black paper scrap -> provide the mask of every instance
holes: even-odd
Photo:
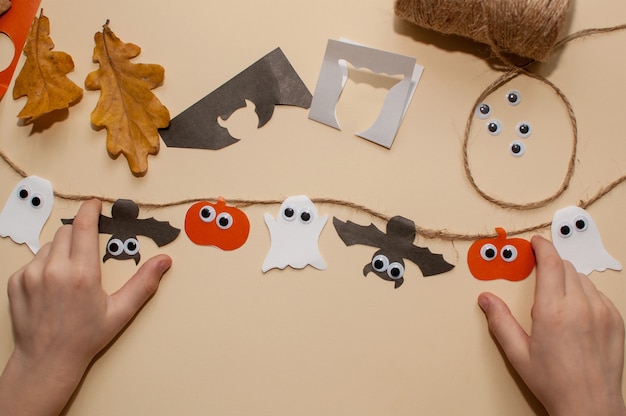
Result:
[[[307,109],[311,106],[312,95],[285,56],[279,47],[272,51],[224,84],[172,119],[169,127],[158,130],[167,147],[192,148],[217,150],[236,143],[239,139],[232,137],[226,129],[218,124],[218,117],[225,121],[237,110],[246,106],[246,98],[256,105],[255,111],[259,119],[258,128],[264,126],[272,117],[275,105],[286,105],[297,106]]]

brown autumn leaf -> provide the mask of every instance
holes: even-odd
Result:
[[[129,60],[138,56],[141,50],[136,44],[122,42],[111,30],[107,21],[102,31],[95,34],[95,44],[93,60],[99,63],[99,69],[89,74],[84,82],[87,89],[101,91],[99,100],[91,115],[91,121],[94,126],[107,129],[107,151],[114,160],[122,153],[125,157],[134,176],[144,176],[148,168],[148,155],[155,155],[159,152],[160,138],[157,129],[168,127],[170,120],[170,115],[168,110],[150,90],[162,84],[164,77],[164,68],[156,64],[134,64]]]
[[[82,98],[83,90],[70,80],[66,75],[74,69],[74,64],[71,56],[63,52],[53,52],[54,44],[50,37],[50,24],[48,18],[41,13],[39,18],[35,17],[24,48],[24,53],[27,57],[24,65],[16,79],[13,91],[13,99],[27,96],[27,101],[17,118],[24,119],[28,123],[33,121],[40,117],[53,111],[67,108]]]

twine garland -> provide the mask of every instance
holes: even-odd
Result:
[[[507,71],[487,87],[474,102],[467,122],[463,140],[463,162],[466,175],[471,186],[483,198],[489,202],[505,209],[527,210],[542,207],[556,200],[568,187],[574,171],[578,133],[576,118],[573,109],[566,96],[552,83],[542,76],[534,74],[519,66],[513,66],[506,60],[502,61],[509,66]],[[552,88],[567,108],[572,128],[572,152],[565,177],[559,189],[551,196],[543,200],[524,204],[518,204],[500,200],[483,191],[476,183],[472,175],[467,156],[468,141],[476,106],[498,88],[520,75],[524,75],[537,79]],[[416,225],[416,234],[427,239],[437,239],[447,241],[473,241],[483,238],[495,237],[496,233],[457,233],[446,230],[429,229]],[[336,205],[359,211],[387,222],[391,217],[383,213],[349,201],[329,198],[311,198],[314,204]],[[573,40],[592,35],[612,32],[626,29],[626,24],[611,27],[587,29],[573,34],[550,46],[549,52]],[[217,201],[217,197],[197,197],[161,203],[135,201],[140,208],[151,209],[165,208],[186,205],[201,201]],[[586,209],[612,191],[626,180],[625,174],[600,189],[597,193],[588,199],[579,201],[578,206]],[[96,198],[107,203],[113,203],[118,199],[94,195],[69,194],[54,190],[54,196],[64,200],[80,202]],[[284,201],[275,199],[259,200],[228,198],[229,204],[241,208],[258,205],[278,205]],[[552,222],[548,221],[528,227],[506,232],[510,236],[534,232],[550,227]],[[29,174],[0,149],[0,158],[19,176],[26,178]],[[472,4],[469,0],[456,0],[449,3],[460,2],[461,6]],[[397,0],[396,12],[401,5],[411,3],[411,1]],[[497,56],[510,53],[499,47],[495,52]],[[502,2],[492,1],[495,5]],[[513,3],[507,0],[503,3]],[[485,0],[486,4],[491,0]]]

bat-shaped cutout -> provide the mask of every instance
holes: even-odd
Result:
[[[363,226],[350,221],[344,222],[334,216],[333,223],[339,236],[347,246],[358,244],[379,248],[374,254],[370,263],[366,264],[363,270],[364,276],[372,272],[382,279],[394,282],[394,287],[398,288],[404,283],[405,259],[415,263],[420,269],[424,277],[440,274],[451,270],[454,266],[444,260],[443,255],[432,253],[428,248],[416,246],[414,242],[416,235],[415,223],[411,220],[400,216],[394,216],[387,222],[386,233],[381,231],[373,224]]]
[[[139,208],[134,201],[126,199],[117,199],[111,209],[111,218],[100,214],[99,221],[99,234],[112,234],[106,246],[106,253],[103,258],[103,262],[111,258],[118,260],[133,259],[137,265],[140,259],[138,235],[149,237],[160,247],[174,241],[180,233],[180,229],[174,227],[165,221],[159,221],[152,217],[139,220]],[[73,219],[62,219],[63,224],[73,224]]]
[[[309,108],[312,100],[312,95],[289,62],[279,47],[259,60],[215,90],[172,119],[169,127],[160,130],[160,134],[167,147],[206,149],[217,150],[236,143],[239,139],[232,137],[226,129],[218,124],[218,117],[225,121],[237,110],[246,106],[246,98],[255,104],[255,111],[259,119],[258,128],[262,127],[271,119],[276,105],[288,105]]]

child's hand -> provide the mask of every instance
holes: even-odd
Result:
[[[621,389],[624,360],[624,323],[618,311],[609,299],[594,286],[587,276],[578,273],[570,263],[562,261],[553,245],[546,239],[536,236],[531,240],[537,261],[535,299],[532,309],[532,327],[530,336],[523,330],[502,300],[490,293],[482,293],[477,300],[487,317],[489,328],[515,369],[551,415],[621,415],[626,415]]]
[[[82,205],[72,225],[65,225],[59,228],[52,242],[42,247],[31,262],[13,275],[9,280],[8,291],[15,342],[15,349],[0,380],[0,414],[58,414],[69,398],[92,360],[125,326],[157,289],[161,278],[171,265],[171,259],[163,254],[148,260],[120,290],[110,296],[102,289],[98,226],[101,203],[95,199]],[[30,391],[30,397],[22,397]]]

